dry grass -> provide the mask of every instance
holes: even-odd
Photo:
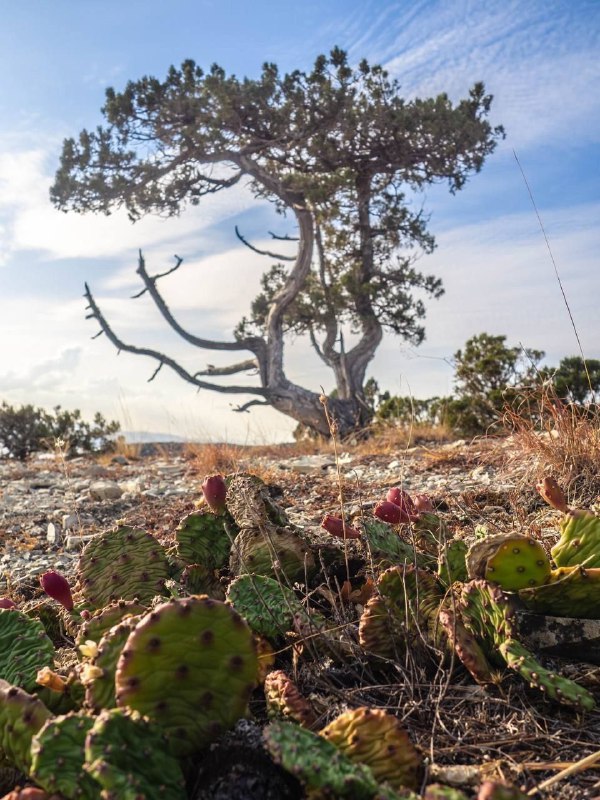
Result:
[[[359,454],[368,454],[391,455],[421,444],[441,444],[451,441],[456,438],[450,429],[443,425],[434,425],[422,423],[416,423],[412,425],[398,424],[391,422],[378,421],[372,425],[369,438],[358,441],[354,446],[350,445],[350,451]]]
[[[495,448],[496,456],[500,455],[506,468],[524,482],[531,484],[544,475],[552,475],[568,493],[572,502],[589,503],[596,499],[600,490],[600,477],[597,470],[600,460],[600,407],[587,408],[562,402],[550,388],[546,386],[531,393],[518,410],[508,409],[504,417],[504,423],[510,434],[509,438]]]

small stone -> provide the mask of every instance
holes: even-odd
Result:
[[[96,481],[90,485],[89,492],[92,499],[101,500],[119,499],[124,492],[116,482],[108,480],[99,480],[101,481]]]
[[[53,522],[48,523],[46,537],[48,543],[53,544],[57,543],[57,531],[56,527]]]
[[[73,513],[63,515],[62,520],[62,527],[64,531],[67,531],[75,528],[79,526],[79,519],[77,514],[71,514]]]

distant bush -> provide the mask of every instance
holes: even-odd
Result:
[[[53,449],[59,440],[68,454],[103,451],[109,448],[111,444],[110,436],[120,429],[119,423],[115,421],[107,422],[100,413],[96,413],[92,424],[82,420],[80,410],[67,411],[57,406],[50,412],[32,405],[24,405],[16,408],[3,401],[0,407],[0,449],[5,450],[5,455],[22,460],[26,459],[31,453],[45,449]]]

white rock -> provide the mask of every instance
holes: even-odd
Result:
[[[61,522],[63,530],[66,531],[79,527],[79,518],[77,514],[72,513],[63,515]]]
[[[49,544],[53,544],[57,542],[57,531],[56,527],[54,523],[50,522],[47,527],[47,531],[46,538]]]
[[[124,492],[116,482],[108,480],[102,480],[100,481],[96,481],[90,485],[89,492],[92,499],[101,500],[119,499]]]

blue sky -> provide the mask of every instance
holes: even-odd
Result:
[[[390,335],[379,350],[371,370],[383,389],[423,397],[452,391],[451,355],[471,336],[482,331],[508,336],[508,344],[545,349],[550,365],[577,352],[577,344],[548,253],[513,153],[517,151],[542,216],[586,356],[600,359],[598,312],[600,286],[600,2],[577,0],[444,0],[323,0],[316,2],[225,0],[119,0],[23,0],[19,4],[4,1],[0,29],[0,329],[3,344],[0,365],[0,401],[81,409],[88,416],[98,409],[126,427],[216,440],[257,441],[288,438],[294,422],[267,408],[236,416],[227,396],[194,390],[164,370],[154,382],[146,383],[154,368],[149,360],[115,352],[105,339],[91,340],[96,328],[84,318],[83,283],[88,281],[114,327],[127,341],[163,348],[195,372],[219,356],[189,348],[169,334],[151,306],[127,300],[138,288],[135,273],[137,249],[143,247],[150,269],[163,270],[175,253],[185,257],[185,268],[162,287],[173,310],[197,334],[226,339],[256,290],[265,262],[238,245],[234,224],[259,243],[269,226],[271,214],[240,188],[212,199],[174,220],[147,218],[132,226],[122,214],[100,217],[58,213],[47,200],[63,139],[100,123],[105,89],[148,74],[163,78],[169,66],[191,57],[203,67],[215,62],[238,75],[257,76],[263,61],[275,61],[282,70],[309,69],[316,55],[338,45],[349,51],[351,59],[383,63],[400,82],[407,97],[445,92],[459,100],[477,79],[495,96],[491,121],[505,125],[507,137],[479,174],[454,198],[440,185],[422,196],[439,248],[419,266],[443,278],[447,294],[428,304],[427,339],[417,351]],[[293,341],[286,350],[288,376],[314,389],[331,388],[331,378],[302,341]]]

